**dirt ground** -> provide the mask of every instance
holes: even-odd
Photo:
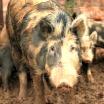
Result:
[[[78,84],[74,90],[73,91],[73,99],[67,99],[70,103],[71,104],[104,104],[104,62],[102,62],[92,66],[92,73],[94,77],[95,81],[95,83],[91,84],[87,82],[86,77],[86,75],[84,74],[80,76],[80,79]],[[15,74],[10,83],[10,95],[8,99],[6,96],[7,95],[3,90],[1,85],[0,90],[0,104],[33,104],[35,96],[34,98],[34,92],[33,87],[32,80],[29,80],[28,87],[28,92],[26,100],[21,101],[19,100],[18,99],[19,84],[18,79],[16,74]],[[64,103],[59,103],[62,104]]]

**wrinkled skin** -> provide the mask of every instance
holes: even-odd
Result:
[[[2,79],[4,91],[8,94],[9,94],[9,80],[14,69],[13,64],[12,58],[11,55],[10,45],[7,34],[5,25],[1,32],[0,37],[0,78]],[[7,94],[6,96],[8,97]]]
[[[20,83],[20,88],[19,97],[23,99],[26,95],[27,88],[26,69],[27,66],[30,70],[31,75],[33,79],[35,91],[35,104],[43,104],[45,103],[44,92],[44,87],[43,82],[41,78],[41,75],[45,73],[49,76],[49,80],[51,84],[54,88],[60,88],[64,87],[69,91],[77,83],[78,77],[78,72],[80,68],[81,64],[80,55],[80,46],[78,37],[81,30],[81,34],[85,34],[85,30],[81,29],[79,25],[80,24],[82,24],[86,29],[86,27],[83,21],[84,21],[84,17],[82,16],[78,17],[75,21],[72,22],[68,15],[54,2],[50,0],[50,1],[40,3],[34,6],[35,2],[35,1],[28,0],[26,4],[24,1],[19,1],[11,0],[8,7],[7,16],[7,30],[9,35],[10,43],[11,43],[13,60],[14,63],[18,72]],[[78,35],[73,32],[74,29],[78,32]],[[14,9],[17,8],[19,9]]]

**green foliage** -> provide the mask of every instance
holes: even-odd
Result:
[[[72,16],[72,15],[74,12],[74,10],[75,0],[68,0],[68,1],[66,5],[66,9],[68,13],[68,14]]]

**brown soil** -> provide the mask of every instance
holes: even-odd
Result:
[[[98,63],[100,64],[93,65],[92,68],[92,73],[94,77],[95,81],[95,83],[91,84],[88,83],[86,79],[86,75],[84,75],[84,74],[80,76],[80,80],[78,84],[74,90],[73,91],[73,99],[69,98],[67,98],[68,102],[70,102],[72,104],[104,104],[104,63]],[[34,100],[34,94],[32,82],[33,81],[29,80],[28,91],[27,97],[26,100],[21,101],[19,100],[18,99],[19,84],[18,79],[16,74],[11,81],[10,86],[11,86],[10,89],[10,95],[7,99],[7,95],[3,90],[1,86],[0,89],[0,104],[33,104]],[[68,104],[66,103],[57,103],[60,104]],[[54,100],[54,97],[52,97],[52,100]],[[55,102],[54,104],[56,104]]]

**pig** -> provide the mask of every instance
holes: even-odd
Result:
[[[89,19],[88,22],[88,26],[91,34],[92,31],[96,31],[98,35],[97,37],[97,41],[96,46],[99,47],[104,48],[104,26],[103,22],[100,22]]]
[[[103,49],[100,48],[103,48],[104,44],[103,39],[103,28],[104,28],[103,24],[102,24],[99,22],[94,21],[89,19],[87,25],[88,23],[89,33],[87,34],[91,34],[84,38],[82,38],[81,44],[81,48],[82,58],[83,64],[82,69],[84,69],[86,71],[87,75],[88,81],[92,83],[94,82],[94,79],[91,73],[91,67],[94,62],[100,58],[100,60],[102,56],[103,58]]]
[[[101,22],[96,21],[92,20],[89,19],[88,22],[89,27],[90,31],[90,33],[95,30],[96,30],[97,34],[98,34],[97,39],[97,41],[95,47],[95,54],[94,63],[98,62],[102,60],[103,60],[104,56],[103,54],[104,50],[104,24]]]
[[[11,77],[12,72],[14,71],[14,67],[11,54],[10,45],[8,37],[6,30],[6,26],[5,25],[1,32],[0,37],[0,77],[3,83],[3,87],[5,92],[7,92],[8,95],[9,93],[9,80]]]
[[[25,1],[17,0],[19,1],[11,0],[10,0],[7,11],[6,26],[11,46],[12,56],[14,64],[18,72],[18,73],[20,84],[19,98],[25,98],[27,89],[27,80],[26,67],[28,67],[32,78],[35,91],[35,104],[45,104],[44,91],[44,86],[43,81],[41,77],[42,74],[46,73],[49,77],[49,81],[54,88],[59,89],[63,88],[63,87],[68,91],[76,85],[78,78],[79,74],[78,73],[80,69],[81,65],[80,49],[79,34],[85,34],[86,30],[85,17],[82,15],[79,16],[73,21],[70,19],[68,14],[62,9],[53,1],[44,0],[39,2],[30,0]],[[83,28],[79,26],[82,24]],[[77,35],[75,32],[73,31],[77,31]]]
[[[93,31],[90,31],[89,25],[89,21],[86,17],[85,20],[86,21],[84,21],[86,25],[84,26],[86,26],[86,30],[85,34],[79,34],[80,42],[81,55],[82,61],[82,69],[81,67],[82,71],[84,71],[87,75],[88,82],[89,82],[93,83],[94,81],[94,79],[91,73],[91,65],[93,61],[94,57],[95,49],[96,43],[97,45],[97,40],[98,36],[96,31],[95,30],[94,28]],[[72,18],[75,19],[77,15],[76,15]],[[79,26],[84,27],[82,25]]]
[[[93,62],[95,49],[95,45],[97,42],[97,32],[95,31],[93,32],[89,35],[89,33],[87,37],[86,35],[83,39],[82,37],[81,44],[81,53],[83,64],[82,65],[82,69],[86,71],[87,77],[89,82],[93,83],[94,81],[94,79],[91,73],[91,65]]]

